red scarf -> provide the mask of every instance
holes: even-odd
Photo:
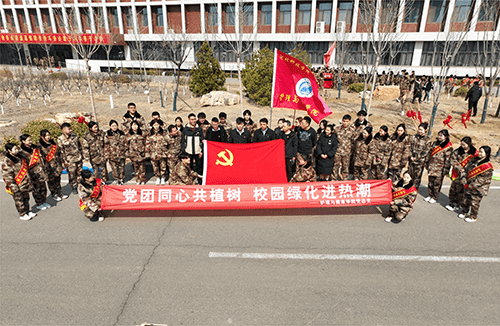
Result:
[[[102,180],[100,179],[96,179],[96,184],[93,189],[93,191],[90,196],[90,198],[96,198],[98,197],[100,193]],[[88,206],[83,203],[82,199],[81,200],[80,198],[79,203],[80,208],[82,211]]]

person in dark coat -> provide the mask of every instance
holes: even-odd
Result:
[[[268,126],[268,120],[267,118],[263,118],[259,121],[260,125],[260,129],[256,130],[254,134],[253,142],[255,143],[268,141],[276,139],[276,136],[273,130],[271,130]]]
[[[230,133],[229,139],[228,143],[239,143],[237,144],[246,143],[251,143],[251,135],[248,129],[244,128],[245,124],[245,120],[240,117],[236,119],[236,128],[232,129]]]
[[[292,131],[292,124],[289,120],[285,120],[283,124],[283,131],[280,135],[282,140],[284,140],[285,144],[285,158],[287,178],[289,182],[294,175],[295,169],[295,161],[297,153],[298,145],[298,138],[296,133]]]
[[[219,123],[219,119],[215,117],[213,119],[212,117],[211,127],[208,128],[205,139],[209,141],[226,142],[228,141],[227,137],[227,133],[223,126],[222,127]]]
[[[307,116],[302,119],[301,125],[298,129],[297,132],[299,143],[298,148],[298,152],[302,154],[307,160],[311,160],[313,148],[316,146],[317,140],[317,135],[316,130],[310,127],[311,118]]]
[[[338,145],[338,142],[336,134],[332,133],[333,129],[333,125],[327,125],[324,130],[324,132],[320,135],[318,143],[316,149],[317,158],[316,159],[316,166],[317,170],[320,180],[327,180],[332,173],[333,172],[334,160]]]
[[[475,81],[473,86],[468,92],[465,98],[465,101],[469,100],[468,107],[469,111],[472,110],[472,116],[476,116],[477,112],[477,106],[478,102],[482,95],[482,90],[479,86],[479,82]]]

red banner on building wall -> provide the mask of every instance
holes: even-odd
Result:
[[[68,44],[72,43],[87,44],[110,44],[113,38],[113,44],[117,44],[121,42],[116,42],[115,37],[111,37],[111,34],[77,34],[73,35],[67,34],[50,34],[24,33],[20,34],[8,33],[2,33],[0,36],[0,43],[17,43],[40,44]]]
[[[389,204],[392,199],[391,180],[366,180],[364,181],[351,181],[300,183],[268,184],[215,185],[209,186],[155,186],[151,185],[133,186],[104,186],[101,206],[102,210],[185,210],[262,209],[297,208],[364,206]]]

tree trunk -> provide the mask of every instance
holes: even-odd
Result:
[[[239,86],[239,90],[240,104],[241,116],[243,116],[243,110],[244,112],[243,103],[242,87],[241,68],[241,59],[239,55],[237,59],[238,78]],[[271,121],[270,122],[271,124]]]
[[[94,99],[91,82],[90,77],[90,67],[88,63],[88,59],[86,58],[85,58],[84,62],[85,61],[87,72],[87,78],[88,86],[90,93],[91,101],[91,105],[93,114],[93,118],[95,122],[97,122],[97,118],[95,106]]]
[[[429,130],[428,134],[430,135],[432,134],[432,130],[434,123],[435,117],[436,115],[439,102],[440,95],[444,84],[444,79],[441,83],[440,87],[437,89],[433,107],[432,112],[431,119],[429,125]]]
[[[483,110],[481,120],[481,122],[479,123],[484,124],[485,122],[487,113],[487,109],[489,100],[489,94],[487,94],[485,100],[483,108]]]
[[[175,80],[175,89],[174,94],[173,107],[173,111],[176,112],[177,112],[176,103],[177,102],[178,90],[180,78],[180,65],[178,65],[177,68],[177,72]]]
[[[339,68],[338,79],[338,99],[342,98],[341,97],[341,73]]]
[[[111,76],[110,65],[110,56],[108,51],[107,53],[108,69],[108,76]]]
[[[371,88],[368,106],[366,111],[369,113],[369,109],[370,111],[373,95],[373,94],[375,87],[377,77],[378,73],[378,68],[380,60],[380,58],[378,55],[375,64],[374,71],[372,75],[372,79]]]

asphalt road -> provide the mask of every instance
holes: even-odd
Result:
[[[11,198],[6,192],[0,191],[0,268],[0,325],[138,325],[145,322],[172,325],[491,325],[500,325],[500,216],[499,211],[500,189],[495,189],[483,200],[478,223],[465,223],[439,204],[427,204],[418,196],[416,207],[405,221],[399,224],[385,223],[380,212],[387,213],[387,206],[343,209],[205,212],[116,212],[102,223],[88,222],[78,207],[77,198],[73,196],[27,222],[20,221]],[[449,257],[496,257],[494,262],[377,260],[364,259],[344,260],[327,259],[211,258],[209,253],[317,254],[334,255],[374,255],[388,257],[424,256]],[[443,194],[439,200],[444,206],[449,201]],[[421,188],[421,195],[427,194],[426,188]]]

